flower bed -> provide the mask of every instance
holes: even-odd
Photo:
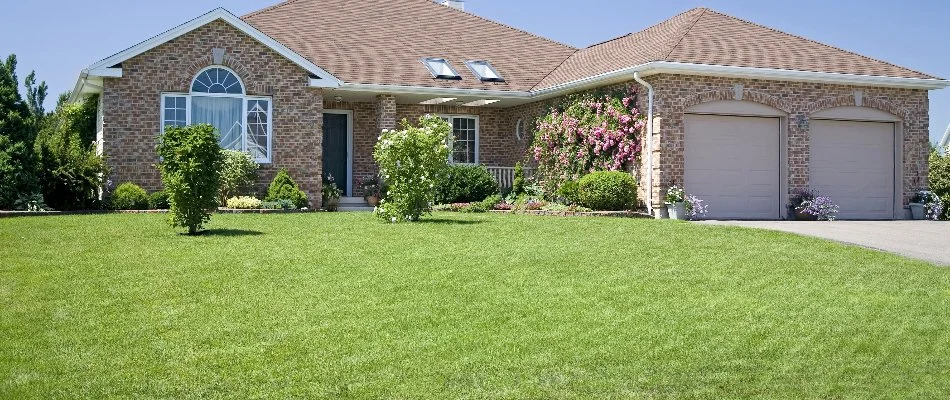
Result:
[[[565,211],[543,210],[491,210],[490,212],[496,213],[517,214],[545,216],[557,216],[568,217],[572,216],[591,217],[610,217],[637,218],[652,219],[653,217],[643,212],[637,211]]]

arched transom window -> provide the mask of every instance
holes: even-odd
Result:
[[[196,124],[209,124],[215,127],[220,137],[221,148],[247,152],[260,163],[269,163],[271,158],[272,134],[272,101],[270,97],[250,96],[246,95],[243,83],[233,71],[219,66],[212,66],[197,73],[192,82],[190,93],[166,93],[162,95],[163,129],[167,126],[182,126]]]

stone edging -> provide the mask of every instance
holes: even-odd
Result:
[[[653,217],[644,213],[636,211],[597,211],[587,212],[565,211],[526,210],[522,211],[506,210],[491,210],[488,212],[497,213],[548,216],[558,216],[563,217],[570,216],[593,217],[606,217],[629,218],[635,218],[652,219]]]

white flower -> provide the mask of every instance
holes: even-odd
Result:
[[[396,217],[392,217],[391,219],[392,223],[396,223],[396,219],[397,221]]]

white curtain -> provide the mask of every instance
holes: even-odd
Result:
[[[243,100],[239,98],[215,97],[209,97],[193,96],[192,101],[192,124],[199,124],[206,123],[215,127],[220,135],[220,143],[222,148],[243,151],[243,129],[242,120]]]

